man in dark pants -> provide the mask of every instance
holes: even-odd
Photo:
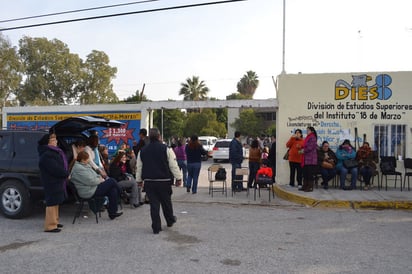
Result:
[[[162,207],[163,213],[168,227],[171,227],[176,222],[176,218],[173,213],[173,208],[171,199],[172,191],[172,185],[174,178],[179,185],[181,183],[182,175],[179,169],[174,152],[160,141],[160,134],[158,128],[151,128],[149,132],[150,143],[144,146],[141,150],[137,158],[136,169],[136,181],[139,183],[144,182],[145,191],[149,199],[153,233],[158,234],[161,230],[160,206]]]
[[[276,170],[276,138],[273,134],[272,139],[272,143],[270,148],[269,151],[268,159],[271,167],[272,168],[272,172],[273,176],[272,175],[273,182],[275,182]]]
[[[236,177],[237,180],[242,180],[243,175],[236,176],[236,168],[240,168],[243,161],[243,148],[240,140],[241,134],[239,131],[236,131],[232,140],[229,147],[229,160],[232,166],[231,175],[232,175],[232,189],[235,191],[242,191],[243,189],[243,183],[241,182],[235,182],[233,181]]]

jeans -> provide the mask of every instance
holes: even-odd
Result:
[[[356,188],[356,184],[358,173],[358,168],[352,168],[349,170],[342,166],[339,171],[340,175],[340,188],[344,188],[345,187],[345,183],[346,177],[349,172],[351,173],[351,186],[354,190]]]
[[[248,186],[249,188],[253,187],[253,182],[256,182],[256,175],[260,165],[259,164],[258,162],[249,162],[249,171]]]
[[[335,168],[329,169],[321,168],[320,171],[322,178],[323,181],[326,186],[328,185],[328,182],[336,176],[336,172],[337,173]]]
[[[183,187],[186,187],[187,185],[187,171],[188,173],[187,166],[187,161],[185,160],[177,160],[178,165],[181,171],[182,171]]]
[[[120,194],[121,190],[117,184],[116,180],[112,178],[107,178],[105,181],[99,184],[98,185],[94,194],[93,197],[106,196],[108,197],[109,201],[108,207],[108,211],[109,215],[111,215],[117,213],[118,207],[118,201]]]
[[[360,170],[360,174],[361,174],[365,183],[365,185],[369,185],[372,177],[372,168],[368,166],[363,166]]]
[[[118,185],[123,189],[131,189],[130,199],[130,203],[133,205],[134,204],[139,204],[137,203],[141,202],[141,189],[139,192],[139,188],[135,179],[131,179],[129,180],[123,180],[118,182]]]
[[[188,190],[192,189],[192,193],[197,193],[198,180],[201,167],[201,162],[195,162],[191,163],[188,163],[187,165],[188,173],[186,186]]]

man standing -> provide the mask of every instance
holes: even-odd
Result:
[[[242,180],[243,175],[239,175],[236,179],[236,168],[241,168],[241,165],[243,161],[243,150],[242,145],[240,140],[241,134],[239,131],[236,131],[232,140],[229,147],[229,160],[232,166],[231,174],[232,176],[232,188],[234,191],[238,191],[238,192],[243,190],[243,183],[241,182],[234,182],[234,179]]]
[[[133,145],[133,149],[136,157],[137,157],[140,151],[143,147],[149,143],[149,140],[147,136],[147,131],[145,128],[141,128],[139,132],[139,141],[138,143]]]
[[[272,171],[273,177],[272,175],[273,182],[275,182],[276,170],[276,136],[274,135],[270,138],[272,139],[272,143],[270,149],[269,148],[269,153],[268,157],[269,163],[272,169]]]
[[[160,206],[162,207],[163,213],[168,227],[171,227],[176,222],[176,218],[173,213],[173,208],[171,199],[172,191],[172,184],[175,177],[176,183],[181,184],[182,175],[179,169],[174,152],[160,141],[160,131],[156,128],[151,128],[149,132],[150,143],[144,146],[137,157],[136,170],[136,181],[140,183],[144,182],[144,187],[150,203],[150,210],[152,222],[152,229],[154,234],[158,234],[162,230],[161,226],[160,211]]]

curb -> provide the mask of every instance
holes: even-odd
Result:
[[[412,201],[356,201],[334,200],[320,200],[312,198],[302,195],[293,193],[288,191],[276,184],[274,186],[274,192],[278,197],[291,202],[304,205],[313,207],[326,208],[341,208],[364,209],[393,209],[412,210]]]

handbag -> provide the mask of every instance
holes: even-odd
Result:
[[[334,164],[325,160],[321,163],[321,167],[325,169],[332,169],[336,166]]]
[[[358,161],[354,159],[348,159],[343,161],[343,165],[346,169],[350,169],[353,168],[358,167]]]
[[[288,149],[284,155],[283,158],[284,160],[288,160],[289,156],[289,150],[291,149]]]

